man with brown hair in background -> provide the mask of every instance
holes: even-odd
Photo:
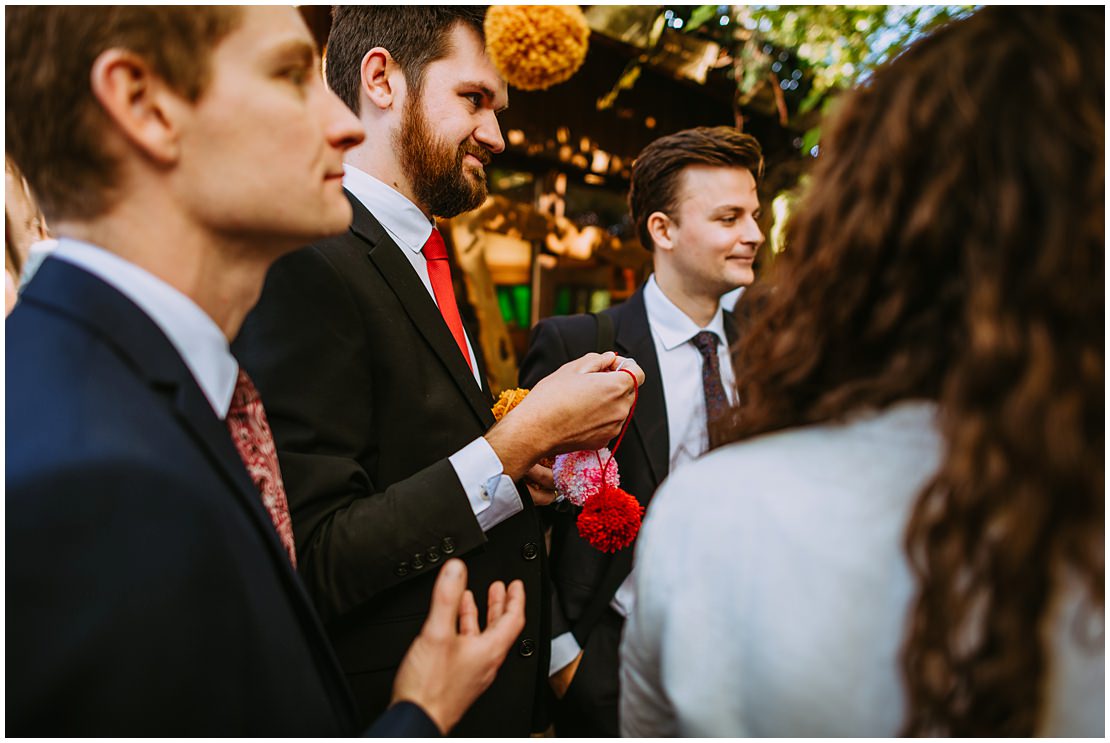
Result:
[[[637,360],[650,378],[662,381],[642,389],[630,427],[632,433],[616,455],[622,487],[647,507],[658,484],[677,466],[702,454],[709,445],[708,426],[728,406],[734,380],[728,348],[735,337],[733,317],[721,309],[721,295],[754,281],[753,262],[763,240],[757,186],[764,164],[756,139],[728,127],[700,128],[681,131],[654,141],[643,150],[634,163],[628,203],[641,243],[653,253],[654,273],[644,286],[625,302],[600,314],[549,318],[537,324],[520,371],[521,386],[528,386],[578,353],[610,349]],[[633,545],[611,555],[599,552],[578,536],[572,511],[554,512],[551,557],[555,588],[551,672],[565,684],[555,690],[562,697],[555,711],[555,732],[561,736],[618,736],[618,648],[623,624],[635,598],[630,579]]]
[[[260,291],[268,266],[305,241],[346,229],[352,213],[342,191],[342,153],[364,137],[356,119],[323,85],[313,39],[293,8],[26,7],[6,9],[7,144],[60,239],[7,321],[6,494],[7,732],[17,735],[352,736],[359,728],[346,683],[298,577],[286,501],[262,402],[227,347]],[[452,560],[437,581],[430,615],[397,676],[392,707],[372,733],[431,736],[449,730],[491,679],[524,623],[522,585],[490,586],[487,629],[482,633],[462,562]]]
[[[495,426],[476,332],[462,323],[434,216],[451,217],[480,205],[486,193],[484,167],[504,146],[496,116],[507,103],[507,86],[485,51],[482,27],[484,9],[464,6],[336,7],[328,45],[328,84],[359,117],[368,138],[346,154],[344,183],[354,214],[350,232],[298,251],[277,262],[236,346],[267,402],[288,491],[303,576],[319,608],[363,714],[370,718],[384,709],[402,651],[422,626],[435,573],[448,555],[460,556],[478,585],[494,580],[523,580],[528,600],[525,629],[490,689],[476,703],[455,731],[462,736],[521,735],[545,728],[548,621],[544,540],[533,502],[550,502],[553,492],[517,484],[527,477],[551,488],[550,471],[534,465],[552,452],[598,447],[616,434],[633,401],[630,376],[606,372],[620,363],[612,353],[576,359],[536,384],[528,397]]]

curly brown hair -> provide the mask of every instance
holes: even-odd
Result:
[[[835,420],[861,409],[880,409],[909,398],[936,400],[946,453],[937,474],[918,496],[904,542],[920,591],[909,619],[902,659],[909,704],[906,734],[1029,736],[1037,730],[1048,661],[1039,632],[1047,616],[1062,566],[1080,577],[1100,613],[1104,599],[1104,40],[1101,8],[987,8],[915,44],[842,102],[826,133],[807,195],[787,230],[787,247],[770,280],[754,285],[741,302],[750,314],[734,356],[741,404],[720,435],[727,442],[783,428]]]

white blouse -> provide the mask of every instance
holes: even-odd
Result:
[[[895,736],[907,714],[899,656],[915,589],[902,542],[914,500],[940,463],[944,444],[934,425],[935,407],[912,401],[845,424],[813,426],[772,434],[717,450],[674,474],[659,489],[637,543],[635,575],[637,600],[623,636],[620,709],[622,733],[627,736]],[[1051,647],[1043,735],[1103,737],[1105,684],[1103,617],[1075,587],[1060,593],[1045,631]]]

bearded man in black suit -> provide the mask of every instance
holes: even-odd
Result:
[[[478,586],[493,580],[522,580],[527,594],[526,628],[493,683],[458,726],[459,735],[524,735],[543,728],[549,635],[545,544],[534,506],[552,500],[550,471],[535,464],[551,453],[600,446],[615,434],[631,406],[633,382],[628,375],[609,373],[622,362],[610,353],[573,360],[537,384],[530,395],[495,426],[476,333],[462,322],[434,216],[449,217],[478,206],[486,195],[483,167],[504,147],[496,115],[507,103],[507,87],[483,48],[483,9],[460,6],[337,7],[328,44],[328,84],[359,117],[368,138],[345,156],[344,185],[355,216],[348,232],[285,257],[272,268],[260,301],[235,346],[266,400],[289,497],[301,571],[324,620],[365,719],[384,709],[399,661],[424,620],[434,575],[448,556],[461,556]]]

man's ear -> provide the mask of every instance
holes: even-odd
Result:
[[[394,104],[400,102],[399,97],[403,90],[403,77],[398,66],[388,51],[381,47],[375,47],[364,55],[360,68],[360,93],[369,99],[372,105],[383,112],[392,108]]]
[[[675,224],[668,215],[660,211],[657,211],[648,216],[646,226],[652,240],[654,248],[668,251],[673,248],[673,232]]]
[[[114,48],[102,52],[93,63],[90,76],[92,92],[110,120],[114,122],[125,139],[155,161],[168,164],[174,162],[178,155],[178,133],[172,113],[175,107],[181,103],[180,99],[140,56],[123,49]]]

